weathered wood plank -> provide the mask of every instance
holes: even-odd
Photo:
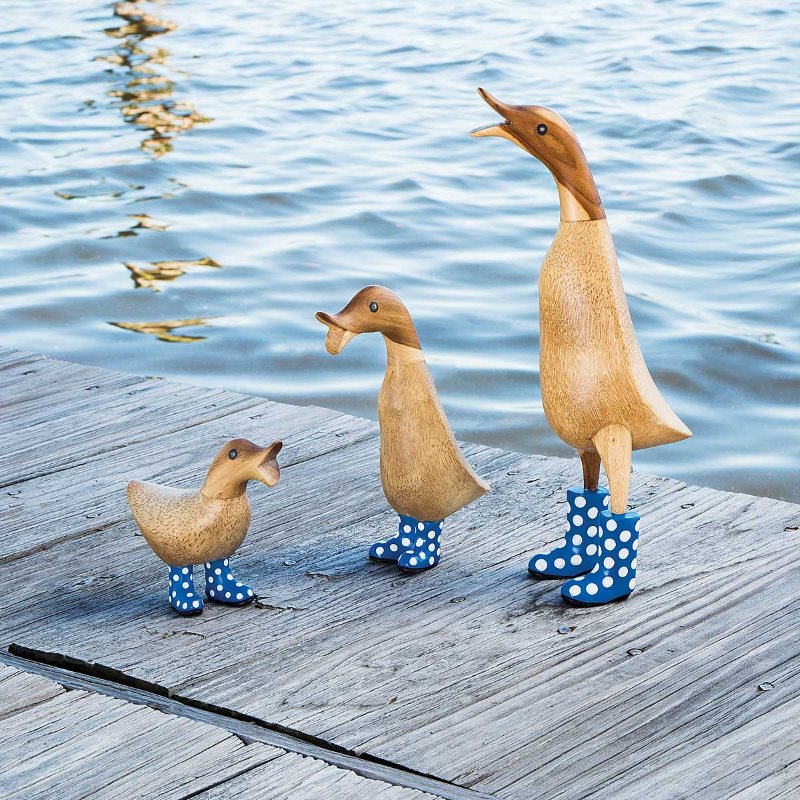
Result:
[[[676,481],[633,474],[630,499],[644,518],[638,591],[624,604],[597,609],[566,608],[558,596],[559,583],[528,580],[524,567],[530,552],[561,535],[565,488],[579,480],[579,462],[517,455],[469,445],[468,458],[496,489],[448,521],[444,533],[445,559],[433,572],[411,576],[365,561],[366,545],[396,524],[381,495],[377,471],[377,440],[369,423],[344,442],[328,441],[337,424],[333,420],[314,445],[284,473],[282,483],[271,492],[253,493],[254,523],[235,565],[259,589],[260,603],[244,610],[210,607],[197,620],[174,619],[163,602],[163,569],[137,536],[114,484],[122,482],[127,465],[146,466],[148,454],[134,441],[112,456],[81,495],[89,506],[96,501],[110,527],[95,532],[57,507],[67,469],[28,483],[26,509],[35,512],[29,540],[45,542],[45,553],[11,548],[14,560],[0,567],[0,582],[24,588],[5,597],[0,640],[105,665],[169,689],[177,696],[220,706],[453,782],[508,798],[626,796],[629,786],[655,796],[672,763],[686,764],[685,785],[704,798],[726,797],[721,788],[761,786],[779,797],[783,790],[772,774],[795,780],[789,747],[756,753],[760,720],[781,719],[800,697],[800,683],[790,667],[800,633],[794,598],[800,597],[800,579],[794,566],[800,506],[683,485]],[[197,431],[176,430],[160,435],[149,457],[183,480],[203,472],[175,443],[188,447]],[[719,753],[725,741],[735,745],[740,763],[752,759],[759,767],[726,782],[703,768],[695,753]],[[52,536],[53,521],[81,536],[60,542]],[[295,419],[301,442],[304,424],[317,424],[300,412]],[[156,415],[169,395],[152,395]],[[756,691],[764,679],[776,683],[772,691]],[[784,733],[796,747],[800,736],[791,730]],[[83,421],[90,412],[82,406],[75,416]]]

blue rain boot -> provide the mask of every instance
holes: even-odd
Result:
[[[400,515],[398,535],[383,541],[377,542],[371,546],[368,556],[370,560],[395,563],[403,552],[411,548],[413,544],[414,533],[416,529],[417,522],[412,516]]]
[[[229,559],[225,558],[205,563],[206,579],[206,592],[210,601],[218,603],[235,606],[244,606],[254,601],[255,595],[252,589],[245,584],[235,580],[231,572]]]
[[[601,560],[590,573],[566,582],[562,587],[561,593],[563,598],[573,604],[581,606],[594,606],[627,599],[635,588],[639,529],[639,515],[633,512],[616,515],[607,510],[601,513],[602,534],[601,549]]]
[[[418,571],[432,568],[439,563],[441,552],[441,531],[443,521],[418,521],[412,519],[413,524],[413,532],[410,537],[404,537],[410,539],[410,546],[404,550],[397,561],[398,567],[405,571]]]
[[[178,613],[185,616],[195,616],[201,614],[203,610],[203,600],[196,590],[193,581],[193,566],[173,566],[169,565],[169,580],[168,599],[173,609]]]
[[[599,516],[609,504],[609,494],[606,489],[588,490],[581,487],[572,487],[567,490],[567,494],[569,506],[567,531],[564,539],[558,541],[550,552],[536,554],[529,560],[528,571],[537,578],[570,578],[587,573],[598,563],[600,556],[599,537]]]

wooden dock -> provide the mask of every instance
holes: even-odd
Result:
[[[0,797],[72,797],[463,799],[787,798],[800,796],[800,573],[800,505],[713,490],[634,473],[630,500],[643,517],[638,589],[626,603],[595,609],[567,608],[559,597],[559,582],[529,580],[525,567],[531,552],[561,537],[565,520],[565,489],[579,481],[580,462],[465,445],[467,457],[495,490],[447,522],[442,565],[424,574],[408,575],[366,560],[367,546],[397,524],[379,488],[377,425],[323,408],[287,406],[255,397],[112,372],[0,348]],[[235,564],[260,595],[257,604],[241,610],[209,605],[199,618],[178,618],[165,602],[166,569],[147,548],[129,515],[123,487],[133,477],[190,486],[199,483],[218,444],[237,435],[264,442],[283,438],[283,480],[274,490],[252,487],[253,525]]]

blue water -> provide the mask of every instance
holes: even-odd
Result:
[[[132,372],[162,375],[373,416],[386,353],[376,337],[360,337],[336,360],[326,354],[315,310],[336,311],[363,284],[380,281],[402,294],[414,316],[446,409],[459,437],[518,450],[568,455],[543,418],[538,381],[537,271],[558,222],[557,194],[545,168],[506,141],[469,139],[468,130],[497,119],[474,91],[481,84],[505,102],[550,105],[571,121],[589,158],[614,232],[629,301],[646,361],[669,402],[695,433],[690,441],[635,454],[636,466],[694,482],[798,500],[800,378],[798,200],[800,177],[800,7],[798,3],[720,2],[462,2],[455,12],[449,4],[277,2],[182,0],[114,4],[74,0],[49,5],[7,0],[0,25],[0,163],[5,211],[0,219],[0,344]]]

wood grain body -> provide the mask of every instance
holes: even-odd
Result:
[[[135,520],[146,540],[156,554],[168,564],[178,566],[197,564],[230,556],[240,546],[248,531],[251,517],[249,501],[244,493],[236,497],[224,499],[209,498],[197,492],[162,486],[149,482],[131,481],[128,486],[128,501]]]
[[[630,431],[633,450],[679,441],[691,435],[689,430],[671,410],[653,382],[638,345],[626,301],[612,239],[606,219],[561,223],[543,264],[540,276],[540,366],[543,406],[549,424],[561,439],[579,450],[597,451],[592,438],[609,424],[622,425]]]
[[[425,360],[388,366],[378,400],[378,416],[381,436],[380,449],[380,467],[383,489],[388,502],[398,514],[409,515],[419,520],[442,520],[491,490],[488,484],[476,475],[465,459],[453,435]]]

